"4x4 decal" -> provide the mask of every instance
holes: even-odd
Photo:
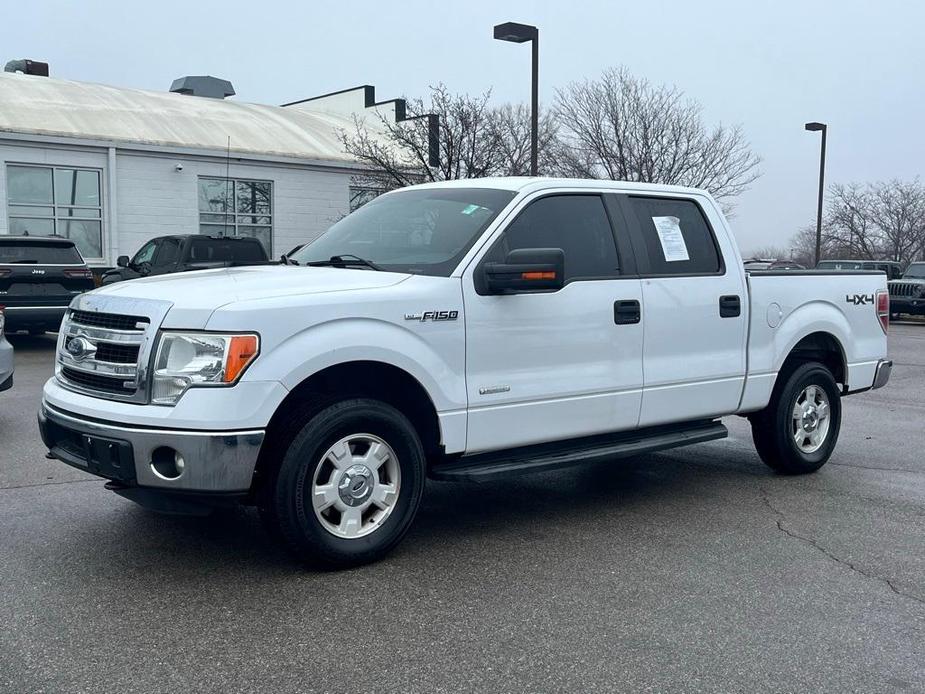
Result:
[[[853,305],[858,306],[870,304],[872,305],[875,303],[876,299],[875,295],[871,294],[856,294],[854,295],[846,295],[846,302]]]

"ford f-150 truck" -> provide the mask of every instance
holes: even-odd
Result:
[[[721,438],[727,434],[721,416],[748,416],[760,458],[781,474],[812,473],[830,459],[839,434],[842,396],[885,385],[890,375],[887,347],[889,301],[883,272],[745,271],[729,227],[714,199],[702,191],[667,186],[593,181],[510,178],[419,185],[383,195],[340,221],[282,265],[219,269],[143,279],[101,288],[74,299],[60,332],[54,377],[46,383],[38,421],[51,456],[110,480],[112,491],[160,510],[183,512],[232,501],[251,502],[298,556],[315,565],[350,566],[380,558],[401,540],[421,503],[426,479],[478,480],[616,458]]]

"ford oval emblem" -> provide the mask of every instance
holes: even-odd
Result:
[[[86,338],[82,336],[78,336],[69,340],[65,348],[69,355],[76,361],[80,361],[89,357],[95,354],[97,350],[96,346]]]

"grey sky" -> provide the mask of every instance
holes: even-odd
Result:
[[[176,76],[209,73],[232,81],[241,100],[276,104],[364,83],[375,84],[379,98],[424,95],[428,85],[442,80],[454,91],[478,92],[491,87],[496,101],[528,100],[529,48],[491,40],[492,24],[510,19],[540,26],[541,101],[550,102],[555,88],[572,80],[597,76],[604,67],[621,64],[654,82],[673,83],[703,104],[707,121],[741,124],[755,151],[763,158],[761,179],[738,201],[734,227],[744,250],[767,244],[784,245],[798,227],[814,221],[819,137],[803,130],[804,121],[821,120],[830,123],[827,181],[841,182],[918,177],[925,159],[925,97],[923,93],[925,4],[892,2],[654,2],[364,2],[344,0],[337,2],[199,2],[162,0],[156,3],[35,1],[9,4],[0,27],[1,60],[26,57],[49,61],[53,77],[165,90]]]

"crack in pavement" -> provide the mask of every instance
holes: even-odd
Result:
[[[885,467],[867,466],[855,464],[829,461],[827,465],[848,467],[878,471],[889,471],[916,474],[925,474],[925,470],[914,470],[906,468],[897,468]]]
[[[27,484],[4,487],[0,487],[0,492],[11,490],[15,490],[48,486],[72,484],[78,484],[94,482],[100,482],[100,479],[91,479],[87,480],[76,480],[54,481],[48,482]]]
[[[783,523],[785,519],[784,513],[773,505],[765,488],[759,487],[762,500],[765,505],[776,517],[775,521],[778,530],[789,537],[802,542],[815,549],[834,562],[870,580],[876,581],[885,585],[896,595],[910,599],[925,606],[925,600],[914,595],[902,591],[889,579],[866,572],[850,561],[839,557],[820,544],[812,538],[800,535],[784,527]]]

